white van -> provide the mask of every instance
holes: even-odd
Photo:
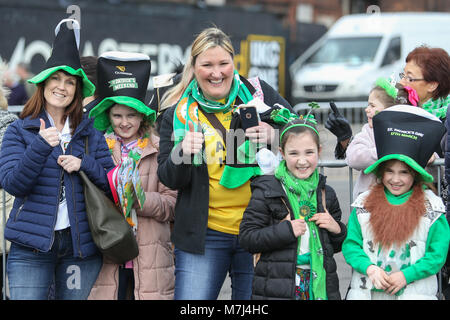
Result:
[[[382,76],[388,78],[393,74],[398,81],[398,73],[402,71],[405,64],[406,55],[416,47],[424,44],[433,47],[440,47],[450,52],[450,13],[380,13],[376,14],[361,14],[344,16],[337,21],[324,36],[316,42],[289,67],[292,81],[292,104],[308,101],[367,101],[368,94],[377,78]]]

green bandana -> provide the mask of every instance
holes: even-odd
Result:
[[[446,117],[447,109],[450,104],[450,95],[445,98],[439,98],[435,100],[431,99],[430,99],[422,105],[422,108],[432,114],[441,119],[445,118]]]
[[[238,72],[235,70],[234,72],[232,85],[230,89],[229,95],[224,103],[209,100],[205,98],[195,78],[190,83],[183,94],[175,109],[175,113],[173,122],[174,134],[174,147],[178,145],[183,139],[186,133],[189,129],[189,122],[193,124],[195,131],[201,130],[198,126],[199,119],[198,114],[198,106],[207,113],[228,112],[234,109],[234,101],[239,97],[241,101],[245,104],[252,100],[253,96],[240,79]],[[259,175],[260,171],[259,167],[231,167],[226,165],[219,183],[227,188],[235,188],[240,186],[249,180],[252,176]],[[203,156],[201,152],[195,155],[193,159],[193,165],[198,166],[202,163]],[[245,142],[245,146],[238,150],[254,150],[250,144]],[[247,155],[245,158],[250,161],[255,157]]]
[[[275,173],[275,177],[281,182],[285,190],[290,204],[294,212],[295,219],[304,218],[310,230],[310,240],[309,238],[310,253],[301,255],[299,253],[301,237],[298,236],[297,265],[306,264],[310,264],[311,268],[310,287],[310,294],[311,300],[327,300],[326,287],[326,273],[323,264],[323,251],[319,236],[317,224],[308,220],[317,212],[317,198],[316,191],[319,179],[319,174],[317,168],[311,176],[306,179],[299,179],[293,176],[286,167],[286,161],[282,160]]]

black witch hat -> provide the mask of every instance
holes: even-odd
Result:
[[[376,171],[378,166],[383,162],[392,159],[396,159],[404,162],[421,175],[424,182],[433,182],[433,177],[424,169],[433,153],[438,150],[441,139],[445,131],[445,128],[441,121],[435,116],[421,108],[408,105],[398,105],[383,110],[373,117],[373,128],[378,160],[363,172],[367,174]]]
[[[98,94],[103,100],[92,109],[89,114],[90,117],[95,117],[94,125],[98,130],[105,131],[110,127],[110,121],[106,111],[115,104],[121,104],[132,108],[143,114],[152,123],[156,117],[156,112],[145,104],[145,100],[151,69],[151,64],[149,56],[141,53],[111,51],[103,53],[98,59],[97,66],[97,84]]]

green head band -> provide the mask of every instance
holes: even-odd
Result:
[[[320,136],[317,130],[313,127],[309,125],[304,123],[299,123],[301,124],[294,124],[287,127],[287,128],[283,130],[280,136],[280,144],[283,136],[286,132],[294,127],[307,127],[311,129],[319,136]]]

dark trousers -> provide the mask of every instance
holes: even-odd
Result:
[[[121,267],[119,267],[119,281],[118,296],[118,300],[134,300],[134,288],[135,286],[133,269],[129,268],[125,268]]]

